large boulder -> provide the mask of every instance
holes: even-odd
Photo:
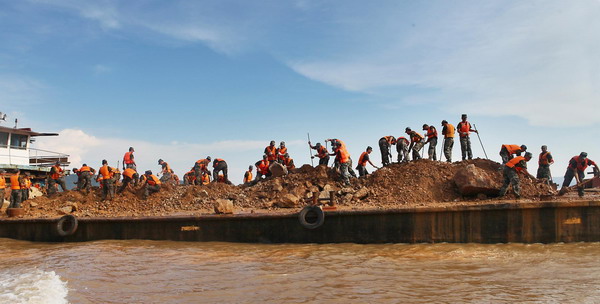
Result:
[[[288,174],[287,168],[283,165],[277,162],[273,162],[269,167],[269,169],[272,175],[272,177],[278,177],[283,176]]]
[[[458,188],[459,192],[464,196],[475,196],[479,194],[483,194],[493,196],[497,195],[502,185],[500,179],[496,176],[487,172],[483,169],[477,167],[473,164],[470,164],[457,171],[453,179],[454,182]]]
[[[234,210],[233,203],[231,200],[223,199],[217,199],[214,204],[214,209],[215,213],[220,214],[232,214]]]
[[[275,206],[282,208],[293,208],[298,206],[300,201],[300,197],[290,193],[288,193],[277,198],[277,200],[272,204]]]

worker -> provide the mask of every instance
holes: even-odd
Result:
[[[194,169],[192,167],[192,169],[185,173],[183,177],[184,184],[187,185],[194,185],[196,180]]]
[[[416,160],[421,159],[420,150],[423,148],[424,144],[424,138],[422,135],[408,127],[406,128],[405,129],[405,133],[409,135],[411,141],[410,142],[409,150],[412,150],[412,157],[413,161]]]
[[[58,189],[57,184],[61,187],[63,192],[66,191],[66,187],[65,182],[63,177],[64,175],[64,171],[61,167],[59,162],[57,161],[50,169],[50,173],[48,180],[48,195],[51,196],[56,193]]]
[[[22,196],[21,186],[22,182],[22,177],[20,174],[20,170],[18,169],[17,168],[15,174],[11,175],[10,178],[11,190],[10,203],[8,208],[21,208]]]
[[[206,185],[210,184],[211,180],[211,176],[210,174],[206,172],[202,172],[202,174],[200,182],[201,185]]]
[[[143,176],[142,174],[141,181],[143,184],[143,195],[142,197],[144,200],[148,198],[149,195],[160,191],[161,186],[161,182],[157,177],[153,175],[151,170],[147,170]]]
[[[584,194],[583,185],[579,185],[582,183],[585,176],[585,169],[589,166],[594,166],[594,172],[597,173],[598,171],[598,167],[595,162],[586,157],[589,155],[585,152],[581,152],[580,155],[572,157],[569,162],[569,164],[565,174],[563,183],[559,194],[564,194],[569,186],[574,177],[575,178],[579,196],[583,198]]]
[[[131,168],[135,170],[136,170],[136,164],[134,158],[134,154],[133,156],[134,148],[130,146],[128,152],[125,153],[123,159],[123,170],[128,169],[126,168]]]
[[[338,139],[326,139],[326,142],[331,142],[332,144],[332,148],[334,152],[329,154],[332,156],[335,155],[336,157],[334,160],[334,166],[335,170],[339,172],[341,175],[341,165],[340,160],[343,158],[338,157],[339,154],[335,151],[337,146],[339,149],[343,150],[343,154],[347,155],[347,170],[349,174],[349,176],[356,178],[357,176],[355,172],[352,167],[352,158],[351,158],[346,146],[344,142]]]
[[[455,127],[451,124],[446,121],[447,120],[442,120],[441,124],[443,125],[442,133],[444,136],[443,148],[444,154],[445,157],[447,162],[452,162],[452,151],[454,143],[455,129]]]
[[[462,160],[466,160],[468,155],[468,159],[472,159],[473,157],[471,147],[470,136],[470,132],[478,133],[478,131],[472,128],[470,124],[467,120],[467,114],[461,114],[461,122],[458,123],[456,127],[459,133],[460,140],[461,146]]]
[[[78,176],[77,185],[77,190],[82,191],[86,190],[84,191],[89,194],[91,187],[91,180],[93,175],[95,175],[96,170],[88,166],[84,163],[81,168],[77,169],[74,169]]]
[[[31,181],[30,172],[26,171],[22,179],[21,186],[21,192],[22,190],[21,198],[21,202],[23,202],[29,199],[30,192],[31,186]]]
[[[348,169],[351,164],[350,155],[347,150],[344,143],[339,140],[334,140],[334,154],[332,154],[336,156],[336,161],[339,165],[339,169],[341,181],[346,185],[350,185],[349,178],[350,173]]]
[[[326,147],[322,146],[321,143],[318,143],[314,146],[312,146],[310,140],[308,143],[310,148],[315,150],[317,151],[317,155],[316,155],[319,159],[319,165],[329,166],[328,165],[328,164],[330,157]],[[311,156],[312,160],[313,158],[314,160],[315,156]]]
[[[6,192],[5,194],[6,184],[5,171],[4,169],[0,169],[0,206],[4,203]]]
[[[118,193],[122,193],[128,185],[132,184],[130,185],[136,186],[139,178],[139,175],[134,168],[127,168],[123,171],[122,176],[123,176],[122,183],[117,192]]]
[[[549,166],[554,163],[553,158],[551,154],[547,149],[547,145],[543,145],[541,148],[541,152],[539,156],[538,167],[536,178],[541,179],[547,184],[552,184],[552,178]]]
[[[264,150],[264,154],[266,154],[268,159],[269,163],[270,164],[277,160],[277,149],[275,145],[275,141],[273,140],[272,140],[269,145]]]
[[[405,137],[401,136],[397,138],[396,143],[396,150],[398,154],[398,163],[404,162],[408,162],[409,160],[409,140]]]
[[[378,143],[381,152],[382,162],[382,166],[386,166],[390,164],[391,160],[391,151],[390,153],[391,145],[396,145],[396,138],[393,136],[385,136],[381,138],[380,139]],[[360,176],[360,171],[359,174]]]
[[[283,158],[283,162],[282,164],[287,167],[288,172],[291,172],[292,169],[295,169],[295,167],[293,159],[291,158],[290,157],[288,153],[285,153]]]
[[[212,160],[210,156],[208,156],[204,159],[197,160],[193,168],[195,175],[196,184],[201,184],[203,173],[211,174],[208,168],[208,166]]]
[[[370,155],[372,151],[372,147],[368,146],[364,152],[360,155],[356,169],[358,170],[359,176],[360,177],[364,177],[369,174],[367,170],[366,169],[366,164],[368,163],[375,168],[379,168],[373,164],[370,159],[369,155]]]
[[[225,183],[232,184],[229,180],[228,177],[228,167],[226,161],[222,159],[216,158],[213,162],[213,182],[218,181],[219,173],[219,172],[223,172],[223,175]]]
[[[269,165],[268,156],[264,153],[263,158],[263,159],[255,163],[256,169],[257,171],[255,180],[257,181],[261,180],[264,176],[265,178],[270,176]]]
[[[284,141],[281,141],[280,144],[279,148],[277,150],[277,161],[281,163],[283,163],[284,159],[284,157],[287,152],[288,151]]]
[[[158,162],[159,165],[161,165],[161,170],[160,174],[162,175],[160,179],[161,182],[164,183],[171,183],[172,181],[172,175],[173,171],[169,165],[168,163],[161,159],[159,159]]]
[[[245,172],[243,179],[243,184],[248,184],[252,182],[253,180],[253,175],[252,173],[253,167],[251,164],[248,168],[248,171]]]
[[[96,180],[97,182],[101,183],[102,189],[101,199],[105,201],[107,199],[112,200],[114,196],[115,179],[114,178],[114,168],[108,166],[107,160],[102,160],[102,167],[98,170],[98,174]]]
[[[437,146],[438,140],[438,136],[437,129],[432,125],[430,126],[426,124],[424,124],[422,128],[426,133],[426,141],[424,144],[425,146],[428,142],[429,143],[428,154],[428,159],[431,160],[437,160],[436,148]]]
[[[527,170],[527,162],[532,158],[532,154],[528,152],[523,156],[519,156],[515,157],[505,164],[503,171],[504,183],[500,190],[499,195],[501,197],[505,195],[507,191],[509,185],[512,184],[513,190],[517,198],[520,198],[521,195],[520,190],[520,180],[518,176],[518,172],[524,174],[534,180],[534,178]]]
[[[528,146],[524,145],[510,145],[504,144],[503,146],[502,144],[499,154],[500,155],[502,160],[502,164],[505,164],[515,156],[513,155],[520,156],[522,152],[526,152]]]

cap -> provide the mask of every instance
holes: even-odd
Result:
[[[530,152],[526,152],[524,156],[524,157],[528,158],[532,158],[532,153]]]
[[[442,122],[442,124],[447,123],[449,122],[445,120],[442,120],[441,124]]]
[[[275,141],[273,139],[271,142],[270,140],[270,145],[275,145]]]
[[[249,165],[249,169],[252,170],[253,168],[253,166],[251,165]]]
[[[281,140],[280,145],[285,145],[285,143],[286,142],[282,141]]]
[[[372,148],[373,147],[369,146],[365,149],[368,150],[372,150]]]
[[[580,155],[582,157],[586,157],[589,155],[585,152],[581,152]]]
[[[314,146],[319,147],[321,146],[321,143],[318,143]]]
[[[424,130],[429,127],[427,124],[423,124],[423,126],[422,126]]]
[[[208,156],[205,158],[209,161],[212,159],[210,158],[212,157]]]
[[[84,163],[82,166],[86,166],[88,165]]]
[[[145,173],[147,175],[151,175],[152,173],[152,171],[150,170],[146,170]]]
[[[159,164],[164,161],[161,159],[159,159],[158,162]]]
[[[103,159],[105,160],[102,160],[102,164],[108,164],[107,160]]]
[[[267,159],[268,156],[265,154],[263,155],[263,159]]]
[[[405,132],[409,132],[412,131],[410,127],[406,127],[405,130]]]
[[[287,153],[285,153],[284,156],[285,158],[289,158],[289,154]]]
[[[521,150],[525,151],[526,149],[527,151],[527,146],[526,145],[522,145],[520,146]]]
[[[462,114],[461,116],[462,118],[466,118],[467,116],[467,114]]]
[[[541,149],[547,149],[547,145],[543,145],[542,144]]]
[[[133,147],[129,147],[129,151],[132,151],[133,153],[134,149]]]

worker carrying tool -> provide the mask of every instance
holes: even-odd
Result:
[[[58,189],[57,185],[61,185],[60,186],[63,192],[66,191],[66,187],[64,179],[64,171],[61,167],[59,162],[57,161],[50,169],[50,171],[48,181],[48,196],[52,196],[56,193]]]
[[[161,182],[157,177],[153,175],[151,170],[147,170],[143,176],[142,174],[141,181],[143,190],[143,194],[142,197],[145,201],[149,196],[151,194],[156,193],[160,191],[161,186]]]
[[[393,136],[385,136],[381,138],[380,138],[379,142],[378,142],[381,153],[382,161],[382,166],[386,166],[390,164],[392,156],[391,155],[391,146],[396,144],[396,138]],[[360,176],[360,171],[359,174]]]
[[[131,168],[135,170],[136,170],[136,164],[134,158],[134,154],[133,156],[134,148],[130,146],[128,152],[125,153],[123,159],[123,170],[128,169],[126,168]]]
[[[310,141],[309,140],[308,144],[310,148],[315,150],[317,151],[317,155],[316,155],[319,159],[319,165],[329,166],[328,165],[328,163],[330,158],[329,153],[326,148],[320,144],[322,143],[318,143],[314,146],[312,146]],[[310,158],[315,158],[315,156],[310,156],[312,157]]]
[[[253,172],[253,167],[251,164],[248,168],[248,171],[245,172],[243,179],[243,184],[248,184],[252,182],[253,181],[253,177],[252,170]]]
[[[255,163],[256,169],[256,176],[255,180],[258,181],[264,178],[266,178],[270,176],[269,165],[268,157],[265,153],[265,155],[263,155],[263,159]]]
[[[525,175],[530,177],[531,179],[535,179],[527,170],[527,162],[532,158],[532,154],[528,152],[523,156],[519,156],[515,157],[505,164],[503,168],[503,173],[504,181],[503,185],[500,190],[499,195],[502,198],[506,193],[508,188],[511,184],[516,197],[520,198],[521,194],[520,189],[520,181],[518,173],[521,173]]]
[[[459,133],[460,141],[461,146],[462,160],[466,160],[466,158],[471,159],[473,158],[472,149],[471,150],[470,132],[478,133],[478,131],[472,128],[470,123],[467,120],[467,114],[461,114],[461,122],[458,123],[456,127]]]
[[[539,154],[538,167],[536,178],[543,180],[547,184],[552,184],[552,178],[550,170],[550,165],[554,163],[553,158],[551,154],[547,149],[547,145],[543,145],[541,148],[541,153]]]
[[[223,179],[224,183],[231,184],[233,184],[229,181],[228,176],[228,166],[225,160],[218,158],[216,158],[213,162],[213,182],[217,182],[219,178],[219,173],[222,172],[223,174]]]
[[[139,178],[139,175],[134,168],[127,168],[122,172],[123,180],[122,178],[122,183],[118,190],[117,189],[117,193],[121,193],[130,185],[136,186]]]
[[[584,197],[584,189],[582,184],[585,176],[585,169],[589,166],[594,166],[594,172],[597,176],[599,171],[597,164],[591,159],[587,158],[588,154],[585,152],[581,152],[580,155],[572,157],[569,162],[569,164],[564,177],[564,181],[561,188],[559,194],[564,194],[569,186],[574,177],[575,179],[579,197]]]
[[[102,166],[99,170],[96,180],[97,182],[101,183],[102,189],[101,199],[104,200],[108,199],[111,200],[114,198],[114,191],[115,182],[114,175],[115,169],[109,166],[107,160],[102,160]]]
[[[409,148],[409,150],[412,150],[412,157],[413,161],[416,160],[421,159],[420,150],[423,148],[424,144],[424,138],[422,135],[415,131],[411,130],[412,129],[408,127],[405,129],[405,133],[409,136],[411,140]]]
[[[444,136],[443,148],[444,154],[445,157],[447,162],[452,162],[452,151],[454,143],[455,131],[455,127],[447,121],[446,120],[442,120],[441,125],[443,126],[442,133]]]
[[[88,166],[84,163],[81,168],[77,169],[74,169],[74,171],[78,176],[77,186],[77,190],[82,192],[89,193],[91,189],[91,184],[93,175],[95,175],[96,171],[96,170]]]
[[[267,147],[266,147],[264,151],[264,154],[267,155],[267,158],[270,164],[277,160],[277,149],[275,145],[275,141],[273,139]]]
[[[506,164],[509,160],[513,159],[515,155],[517,156],[521,156],[521,154],[527,150],[527,146],[525,145],[514,145],[504,144],[503,146],[502,144],[499,154],[500,155],[502,160],[502,164]]]
[[[364,152],[360,155],[356,169],[358,170],[359,176],[360,177],[364,177],[369,174],[367,170],[366,169],[366,164],[368,163],[375,168],[379,168],[378,167],[374,165],[371,161],[369,156],[373,150],[372,147],[368,146]]]
[[[410,142],[409,141],[406,137],[400,136],[401,137],[397,137],[396,144],[396,150],[398,154],[397,158],[397,162],[399,163],[404,162],[408,162],[409,160],[409,146]]]
[[[431,160],[437,160],[436,150],[438,139],[438,133],[436,128],[432,125],[430,126],[426,124],[422,125],[422,130],[426,131],[426,141],[424,144],[425,146],[428,142],[429,143],[428,152],[428,159]]]

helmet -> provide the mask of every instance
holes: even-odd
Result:
[[[270,140],[270,145],[275,145],[275,141],[273,139],[271,142]]]
[[[285,142],[283,140],[282,142],[281,140],[280,145],[285,146]]]
[[[84,163],[82,166],[86,166],[88,165]]]
[[[447,123],[449,122],[445,120],[442,120],[441,124],[442,122],[442,124]]]
[[[105,165],[103,164],[108,164],[107,160],[103,159],[105,160],[102,160],[102,164]]]
[[[405,130],[405,132],[409,132],[412,131],[410,127],[406,127]]]
[[[462,113],[461,118],[467,118],[467,114],[463,114]]]
[[[527,146],[526,145],[522,145],[520,146],[521,150],[525,151],[526,149],[527,151]]]
[[[422,129],[423,127],[423,130],[427,129],[429,126],[427,124],[423,124]]]

